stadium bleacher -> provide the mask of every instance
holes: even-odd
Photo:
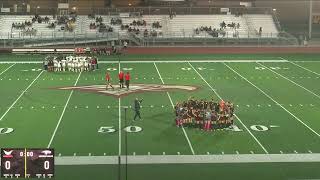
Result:
[[[271,15],[265,14],[251,14],[240,16],[235,16],[231,14],[227,14],[223,15],[178,15],[172,18],[167,15],[145,15],[141,17],[122,17],[122,24],[134,28],[139,29],[140,33],[137,35],[142,37],[145,29],[149,32],[154,31],[161,35],[156,38],[177,38],[186,37],[209,38],[214,38],[207,33],[203,32],[196,34],[195,29],[204,26],[220,29],[220,23],[224,21],[226,24],[233,23],[240,24],[240,28],[237,29],[229,27],[224,29],[225,35],[218,34],[220,35],[217,37],[232,38],[252,38],[263,37],[261,38],[277,37],[279,32]],[[75,35],[97,36],[95,35],[99,33],[98,29],[90,29],[90,23],[96,23],[96,20],[83,15],[78,15],[74,24],[74,29],[72,32],[66,31],[60,28],[65,25],[58,25],[54,28],[48,28],[48,25],[56,21],[53,17],[48,15],[49,19],[49,23],[43,23],[34,22],[30,28],[36,29],[36,35],[41,38],[72,37]],[[26,21],[31,21],[32,16],[28,15],[7,15],[5,16],[0,16],[0,21],[1,39],[12,38],[23,38],[23,30],[14,28],[12,28],[12,23],[22,23]],[[120,25],[111,25],[111,18],[119,18],[119,16],[112,16],[102,15],[102,23],[107,26],[112,27],[113,31],[123,36],[128,35],[128,30],[124,29],[122,30]],[[130,25],[135,20],[144,20],[147,22],[146,26],[136,26]],[[152,22],[160,22],[161,28],[152,28]],[[260,27],[264,30],[260,36],[258,32]],[[234,36],[235,32],[239,35]]]

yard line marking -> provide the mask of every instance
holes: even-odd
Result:
[[[121,99],[119,96],[118,101],[118,114],[119,114],[118,118],[119,116],[118,121],[118,137],[119,141],[118,148],[118,154],[120,157],[122,152],[121,147],[121,140],[122,142],[121,137]],[[119,60],[118,65],[118,73],[120,73],[121,69],[121,65]],[[110,106],[107,107],[110,108]]]
[[[16,64],[15,62],[14,64],[13,64],[0,73],[0,75],[4,74],[4,73]]]
[[[194,156],[195,154],[195,153],[192,145],[186,132],[183,126],[182,125],[182,129],[186,139],[189,145],[191,151]],[[160,73],[156,64],[155,62],[154,65],[154,66],[157,72],[162,83],[163,84],[165,84]],[[172,108],[174,108],[174,104],[170,95],[169,92],[166,92],[167,95],[170,101]]]
[[[312,94],[320,99],[320,95],[317,94],[310,90],[295,82],[284,76],[279,73],[277,73],[277,72],[262,64],[258,62],[256,63],[264,67],[274,73],[289,81],[299,87],[303,89]]]
[[[268,151],[266,149],[261,143],[252,133],[247,127],[235,113],[234,115],[238,120],[244,127],[253,138],[260,146],[267,155],[268,153]],[[218,98],[222,100],[222,98],[216,91],[203,77],[194,67],[190,62],[188,62],[189,64],[192,68],[198,75],[208,86],[218,97]]]
[[[52,143],[56,133],[59,127],[65,112],[69,102],[74,91],[73,89],[70,93],[65,105],[61,114],[58,122],[52,135],[48,145],[47,148],[49,148],[50,147]],[[78,82],[82,72],[80,72],[76,81],[74,85],[75,86],[76,86]]]
[[[34,83],[41,75],[44,71],[41,71],[35,79],[31,82],[27,88],[23,91],[22,92],[18,97],[7,110],[1,117],[0,120],[1,122],[3,119],[12,108],[24,94]]]
[[[309,69],[302,66],[298,64],[288,60],[281,57],[279,57],[283,60],[286,60],[290,63],[303,69],[307,71],[317,75],[320,76],[320,74]]]
[[[223,63],[224,64],[231,70],[239,76],[245,80],[254,87],[262,93],[271,100],[278,105],[289,114],[293,117],[299,122],[315,134],[319,137],[320,137],[320,134],[318,133],[306,124],[300,119],[284,107],[269,95],[246,78],[244,77],[239,73],[229,66],[227,64]]]

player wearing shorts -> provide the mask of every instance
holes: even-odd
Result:
[[[111,83],[111,79],[109,73],[107,72],[105,77],[106,81],[106,90],[108,90],[109,86],[114,90],[114,88]]]
[[[123,88],[124,88],[124,73],[121,71],[120,71],[118,76],[119,78],[119,83],[120,89]]]

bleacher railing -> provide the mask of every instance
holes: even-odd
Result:
[[[221,7],[202,6],[176,7],[156,7],[152,6],[148,7],[141,7],[132,6],[128,7],[104,8],[77,8],[77,14],[80,15],[96,14],[97,15],[118,15],[121,13],[139,13],[145,15],[160,15],[169,14],[169,12],[173,12],[178,15],[197,14],[226,14],[226,12],[221,11]],[[233,14],[239,13],[242,14],[272,14],[272,8],[268,7],[228,7],[230,12]],[[12,8],[9,13],[0,13],[0,15],[36,15],[34,14],[43,15],[58,15],[56,8],[42,8],[37,9],[30,9],[30,12],[14,12]]]

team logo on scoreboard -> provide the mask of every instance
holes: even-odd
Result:
[[[4,153],[3,158],[11,158],[14,156],[12,154],[13,150],[9,151],[3,150]]]
[[[40,153],[42,154],[38,156],[41,158],[44,158],[53,157],[52,153],[53,152],[49,150],[45,150]]]
[[[168,85],[148,84],[130,84],[130,89],[123,88],[121,89],[120,90],[119,85],[114,85],[114,90],[110,88],[106,90],[106,85],[98,85],[80,86],[62,87],[56,88],[54,89],[65,90],[76,90],[84,92],[88,92],[100,94],[117,97],[117,98],[131,94],[135,93],[152,92],[165,92],[175,90],[195,91],[199,88],[195,86],[179,85]]]

